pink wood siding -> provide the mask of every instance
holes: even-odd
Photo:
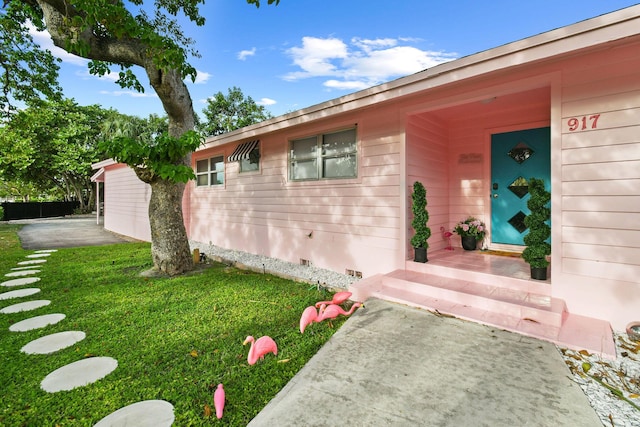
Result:
[[[429,225],[432,235],[429,240],[429,252],[440,250],[447,246],[447,241],[443,238],[440,227],[450,230],[449,217],[450,201],[449,188],[449,170],[450,166],[448,150],[448,128],[444,121],[430,114],[424,114],[419,116],[412,116],[408,119],[406,135],[407,143],[406,157],[407,165],[407,248],[408,258],[413,258],[413,252],[409,240],[413,236],[411,208],[411,195],[413,191],[413,183],[419,181],[423,183],[427,191],[427,209],[429,213]]]
[[[106,168],[105,174],[104,193],[104,204],[105,208],[104,219],[104,228],[110,231],[137,239],[147,241],[151,240],[148,216],[148,207],[151,190],[149,186],[138,179],[132,169],[123,165],[117,165]]]
[[[561,242],[553,261],[560,265],[559,280],[554,280],[554,293],[569,300],[576,311],[590,312],[593,316],[610,319],[615,328],[621,329],[632,320],[637,320],[640,303],[640,177],[640,46],[636,44],[602,54],[598,61],[578,61],[563,74],[562,104],[561,199],[561,227],[555,229],[554,238]],[[568,127],[571,118],[577,118],[580,127],[573,131]],[[591,116],[598,114],[597,128],[593,129]],[[587,129],[582,129],[582,117],[586,117]]]
[[[240,173],[238,162],[226,163],[226,181],[224,187],[193,188],[191,192],[191,238],[196,241],[278,258],[297,263],[302,259],[311,261],[312,265],[344,273],[346,269],[362,272],[364,276],[390,270],[404,261],[404,237],[398,234],[404,220],[404,208],[401,202],[400,124],[397,115],[381,109],[371,111],[366,115],[353,115],[300,128],[292,128],[260,137],[261,168],[259,172]],[[359,161],[357,178],[298,182],[291,182],[288,177],[288,140],[350,127],[357,123]],[[194,153],[192,161],[221,154],[227,156],[235,149],[235,144]]]

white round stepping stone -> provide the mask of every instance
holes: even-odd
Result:
[[[57,313],[53,314],[50,314],[38,316],[21,321],[14,324],[9,327],[9,330],[13,332],[22,332],[42,328],[46,326],[51,325],[58,323],[63,320],[66,316],[64,314]]]
[[[33,300],[35,301],[30,301],[14,304],[0,309],[0,313],[5,314],[9,314],[16,313],[24,311],[29,311],[49,305],[52,302],[48,300]]]
[[[40,273],[41,270],[27,270],[29,269],[25,270],[16,271],[5,274],[6,277],[14,277],[25,276]]]
[[[30,284],[37,282],[41,279],[37,277],[30,277],[28,278],[22,278],[9,280],[4,282],[0,283],[0,286],[10,287],[19,286],[23,285]]]
[[[50,253],[38,253],[29,255],[25,256],[28,258],[40,258],[47,257],[51,255]]]
[[[173,405],[167,401],[159,400],[148,400],[132,404],[117,410],[99,421],[94,427],[123,427],[127,426],[146,427],[168,427],[172,425],[175,418]]]
[[[41,290],[38,288],[25,288],[7,292],[0,293],[0,300],[6,300],[10,299],[23,297],[32,295],[40,292]]]
[[[35,259],[33,260],[21,261],[16,264],[20,265],[29,265],[45,263],[48,260],[42,259]]]
[[[21,352],[28,354],[49,354],[73,345],[86,337],[85,333],[81,331],[67,331],[51,334],[37,339],[30,342],[21,348]]]
[[[116,369],[118,364],[116,359],[108,357],[93,357],[74,362],[64,366],[48,374],[41,382],[41,388],[50,393],[69,390],[92,383],[104,377]]]
[[[45,250],[38,250],[34,252],[36,253],[53,253],[59,251],[56,249],[47,249]]]

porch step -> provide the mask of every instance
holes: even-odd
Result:
[[[454,306],[472,307],[479,310],[498,314],[500,318],[509,317],[526,320],[530,322],[549,325],[557,327],[561,326],[566,308],[564,301],[545,295],[532,293],[516,288],[509,288],[505,286],[494,286],[475,281],[459,279],[443,276],[407,270],[396,270],[383,277],[381,292],[393,296],[400,296],[404,293],[408,292],[414,301],[420,301],[420,295],[438,301],[444,301]],[[449,308],[444,304],[443,309]]]
[[[607,322],[567,313],[565,301],[550,296],[521,289],[527,286],[515,279],[513,287],[509,287],[508,277],[500,280],[499,287],[477,281],[450,277],[456,273],[441,275],[408,270],[397,270],[384,275],[378,275],[356,282],[350,286],[353,300],[364,301],[369,298],[377,298],[428,310],[443,315],[450,315],[459,318],[480,323],[544,340],[575,350],[587,350],[609,358],[615,358],[616,353],[611,329]]]
[[[450,256],[450,252],[441,251],[432,254],[429,263],[417,263],[410,260],[406,261],[405,269],[413,271],[425,273],[487,285],[511,289],[516,289],[524,292],[542,295],[551,295],[550,281],[531,280],[528,266],[521,258],[510,259],[508,264],[504,262],[505,258],[483,254],[482,251],[475,251],[467,256],[461,257]]]

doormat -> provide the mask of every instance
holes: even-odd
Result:
[[[521,254],[516,252],[512,252],[495,250],[482,250],[481,253],[489,255],[504,256],[508,257],[521,258]]]

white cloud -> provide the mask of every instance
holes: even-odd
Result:
[[[331,89],[346,90],[351,90],[355,91],[365,89],[371,86],[371,85],[361,81],[343,81],[331,79],[324,82],[323,85]]]
[[[274,100],[269,98],[261,98],[261,100],[255,103],[259,105],[268,106],[273,105],[277,103],[278,102]]]
[[[83,80],[96,79],[105,81],[116,82],[119,78],[119,72],[112,71],[107,74],[103,76],[98,76],[90,74],[87,68],[78,70],[74,74],[79,77]]]
[[[157,94],[154,92],[148,92],[142,93],[134,91],[129,90],[109,91],[103,91],[98,92],[103,95],[115,96],[119,97],[120,96],[129,96],[135,98],[158,98]]]
[[[368,39],[353,37],[348,44],[341,40],[333,37],[327,38],[303,37],[302,46],[290,48],[285,52],[292,58],[293,64],[300,69],[289,73],[282,77],[288,81],[317,77],[329,77],[323,84],[326,88],[342,90],[358,90],[373,86],[392,79],[412,74],[451,60],[458,56],[454,53],[439,51],[425,51],[409,45],[420,41],[412,38],[390,38]]]
[[[366,52],[369,52],[375,49],[379,49],[383,48],[392,47],[397,45],[397,40],[389,38],[381,39],[363,39],[355,37],[351,39],[351,43]]]
[[[246,60],[246,58],[250,56],[254,56],[256,52],[256,48],[254,47],[249,50],[244,50],[240,51],[237,55],[237,58],[240,60]]]
[[[334,38],[323,39],[312,37],[304,37],[302,47],[294,47],[287,50],[287,52],[293,59],[294,64],[301,68],[303,71],[290,73],[284,77],[287,80],[296,80],[308,77],[323,76],[334,75],[339,72],[339,68],[331,60],[338,60],[347,58],[348,54],[347,45],[341,40]]]
[[[197,70],[196,69],[197,73],[196,79],[194,83],[195,84],[203,84],[207,82],[212,76],[210,73],[207,73],[203,71]],[[188,78],[188,81],[191,82],[190,78]]]
[[[389,77],[408,75],[434,66],[440,63],[453,59],[452,55],[447,55],[440,52],[423,51],[414,47],[406,46],[398,46],[385,49],[373,50],[364,55],[355,55],[348,58],[344,61],[344,75],[348,78],[354,78],[365,77],[370,80],[379,81],[383,81]]]

